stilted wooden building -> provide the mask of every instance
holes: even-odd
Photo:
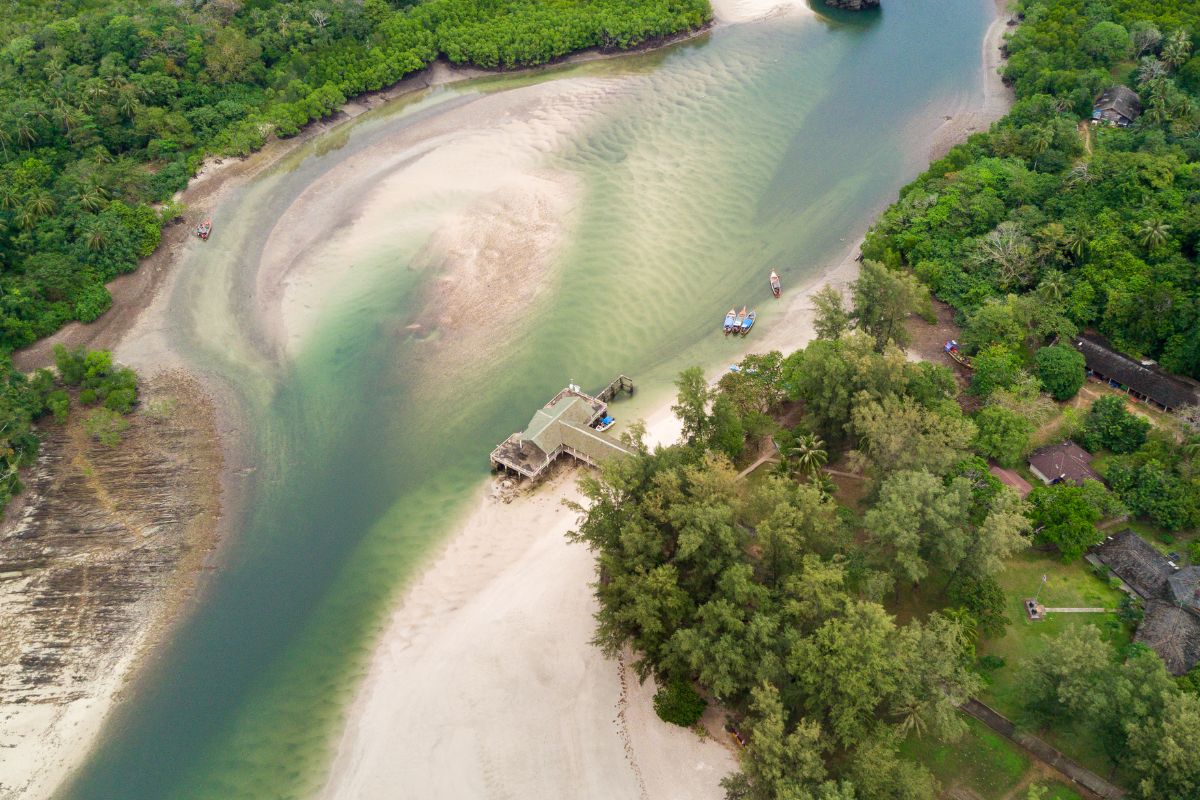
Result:
[[[532,480],[540,479],[559,456],[566,455],[593,466],[610,458],[631,455],[634,451],[616,438],[596,429],[596,425],[607,415],[608,403],[620,392],[634,393],[633,381],[622,374],[596,396],[586,394],[578,386],[570,385],[559,393],[534,414],[525,430],[512,435],[491,452],[492,469],[510,471]]]

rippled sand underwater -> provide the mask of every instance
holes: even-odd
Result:
[[[719,364],[733,351],[718,326],[730,305],[759,307],[758,337],[778,322],[765,276],[778,269],[786,290],[800,285],[837,257],[926,160],[926,140],[943,116],[968,101],[978,85],[979,43],[990,14],[984,0],[914,0],[857,25],[787,17],[715,30],[708,38],[656,53],[437,90],[376,111],[301,149],[255,183],[229,194],[213,219],[219,235],[189,252],[164,325],[173,344],[193,365],[239,392],[248,415],[238,434],[257,465],[244,522],[199,608],[125,706],[70,797],[304,797],[318,790],[345,705],[362,675],[389,603],[480,487],[490,449],[569,379],[592,389],[625,371],[642,391],[616,412],[625,421],[663,397],[676,370],[690,363]],[[281,289],[268,276],[293,268],[291,283]],[[488,293],[470,291],[471,280],[491,281]]]

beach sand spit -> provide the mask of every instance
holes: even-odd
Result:
[[[485,492],[443,552],[404,595],[381,636],[368,675],[350,709],[323,798],[388,797],[398,786],[426,798],[489,797],[721,798],[720,777],[736,768],[736,757],[725,743],[659,722],[652,709],[653,681],[641,686],[623,664],[607,661],[591,642],[595,601],[588,584],[597,577],[590,552],[563,539],[577,519],[562,503],[580,498],[569,469],[509,504]],[[744,351],[797,350],[813,337],[811,296],[826,283],[845,291],[858,272],[859,238],[825,274],[786,296],[787,314]],[[996,72],[1005,20],[1001,3],[984,45],[985,78],[980,106],[962,111],[938,130],[935,155],[1003,115],[1012,99]],[[648,444],[667,444],[677,440],[681,427],[664,402],[646,419]],[[745,13],[751,2],[718,5],[718,16]],[[723,363],[708,374],[714,382],[726,368]],[[767,1],[757,8],[766,14],[778,5]]]

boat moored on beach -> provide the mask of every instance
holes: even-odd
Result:
[[[747,315],[747,307],[745,305],[738,314],[737,314],[732,332],[736,335],[742,333],[742,325]]]
[[[775,271],[770,272],[770,285],[773,296],[777,299],[781,296],[781,282],[779,277]]]
[[[741,321],[740,334],[743,336],[747,335],[754,323],[757,315],[757,311],[752,311]]]

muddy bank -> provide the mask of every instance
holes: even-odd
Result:
[[[142,653],[155,644],[171,620],[194,593],[205,559],[214,548],[220,507],[219,477],[222,461],[211,404],[195,380],[179,373],[163,373],[144,383],[141,408],[129,418],[132,424],[120,445],[111,449],[89,438],[82,428],[83,413],[76,407],[67,425],[43,424],[41,454],[25,480],[26,489],[11,506],[0,532],[0,798],[39,797],[50,793],[98,733],[111,702]]]

